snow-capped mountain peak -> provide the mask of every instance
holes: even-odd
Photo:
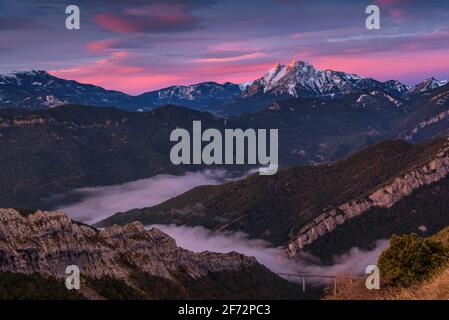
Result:
[[[293,96],[306,95],[323,95],[336,93],[336,87],[342,87],[348,82],[360,77],[352,75],[348,75],[330,70],[322,71],[317,69],[308,62],[294,60],[286,66],[278,63],[274,66],[261,78],[255,81],[251,87],[247,90],[247,95],[252,95],[258,92],[271,93],[277,95],[289,95]]]
[[[447,80],[438,80],[432,77],[427,79],[413,87],[408,91],[411,93],[423,92],[425,91],[432,90],[447,84],[449,81]]]
[[[248,82],[244,82],[239,84],[238,85],[241,91],[244,91],[255,82],[253,81],[246,81]]]
[[[409,88],[398,81],[391,81],[384,83],[378,81],[370,78],[365,78],[358,75],[328,69],[323,71],[316,68],[311,64],[305,61],[292,60],[288,65],[276,64],[262,77],[258,79],[250,86],[246,90],[242,96],[251,96],[260,93],[266,93],[276,95],[297,96],[330,97],[334,97],[343,95],[359,89],[376,88],[381,88],[394,95],[402,95]]]
[[[49,77],[49,75],[46,71],[38,70],[32,70],[28,71],[14,71],[9,73],[1,74],[0,75],[0,83],[3,84],[10,84],[19,85],[24,81],[31,81],[36,79],[39,78],[41,79]]]

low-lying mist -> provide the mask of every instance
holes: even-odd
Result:
[[[110,216],[115,213],[120,212],[124,212],[136,208],[149,207],[160,203],[185,192],[200,185],[212,185],[219,184],[232,179],[232,177],[226,170],[206,170],[199,172],[189,172],[181,176],[165,175],[160,175],[153,177],[117,185],[102,187],[82,188],[72,191],[73,194],[80,194],[82,197],[82,201],[59,209],[65,212],[73,219],[85,223],[92,224]]]
[[[152,225],[147,228],[155,227],[166,233],[176,240],[178,246],[196,252],[200,252],[207,251],[225,253],[235,251],[248,256],[253,256],[262,264],[275,273],[291,273],[295,274],[302,273],[320,275],[330,275],[351,274],[356,275],[363,274],[368,265],[376,264],[378,258],[380,254],[389,244],[388,240],[381,240],[377,241],[374,249],[367,251],[355,247],[351,249],[345,254],[334,258],[334,264],[326,266],[321,265],[317,262],[313,263],[312,257],[299,257],[294,260],[288,258],[284,248],[276,248],[266,241],[250,239],[243,233],[233,233],[223,232],[217,233],[201,227],[190,227],[170,225]]]
[[[264,240],[250,239],[243,233],[222,232],[218,233],[199,227],[191,227],[168,225],[155,225],[159,229],[173,237],[179,246],[197,252],[209,251],[223,253],[235,251],[248,256],[253,256],[262,264],[274,272],[279,273],[302,273],[322,275],[353,274],[363,274],[367,265],[375,264],[382,250],[388,246],[388,240],[379,240],[373,250],[367,251],[354,247],[345,254],[334,258],[334,264],[324,266],[311,256],[304,256],[289,260],[284,249],[274,247]],[[102,187],[83,188],[72,191],[72,193],[81,195],[82,200],[78,203],[61,208],[65,212],[73,219],[85,223],[92,224],[118,212],[124,212],[131,209],[153,206],[201,185],[213,185],[236,179],[235,176],[224,170],[207,170],[199,172],[190,172],[182,176],[162,175],[118,185]]]

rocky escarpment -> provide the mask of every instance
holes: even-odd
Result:
[[[422,165],[417,166],[405,173],[398,176],[372,192],[366,197],[350,201],[333,208],[329,208],[304,227],[297,233],[293,237],[293,241],[289,243],[288,247],[289,255],[294,256],[299,251],[319,238],[333,231],[348,220],[361,215],[373,207],[385,208],[389,208],[402,199],[412,194],[413,191],[423,186],[432,184],[446,177],[449,172],[449,138],[433,159]]]
[[[141,223],[136,222],[123,226],[115,226],[102,230],[86,225],[74,222],[60,211],[46,212],[41,211],[25,212],[12,209],[0,209],[0,273],[9,272],[31,275],[35,273],[58,279],[64,278],[67,265],[77,265],[81,272],[81,277],[99,286],[107,297],[111,281],[129,289],[137,287],[136,292],[144,292],[137,297],[159,298],[152,287],[162,286],[171,290],[165,298],[181,298],[185,297],[206,298],[229,298],[240,292],[222,288],[222,277],[241,284],[245,290],[249,290],[244,297],[258,297],[257,283],[251,278],[252,270],[263,280],[265,276],[275,284],[274,297],[283,295],[279,285],[283,286],[286,282],[257,263],[256,259],[233,252],[225,254],[208,252],[196,253],[177,247],[175,240],[157,229],[146,230]],[[188,285],[194,287],[196,291],[191,294]],[[213,290],[217,296],[212,296],[208,289]],[[237,280],[243,274],[251,275]],[[271,297],[267,293],[264,298]],[[294,285],[287,283],[287,287]]]
[[[209,272],[217,272],[225,270],[236,270],[256,264],[256,260],[236,253],[225,254],[207,253],[198,254],[176,247],[176,241],[156,228],[145,230],[142,224],[138,222],[123,226],[116,226],[102,230],[98,230],[89,226],[72,222],[66,215],[59,211],[49,212],[37,211],[36,213],[24,216],[14,209],[0,209],[0,271],[6,271],[26,273],[45,273],[57,276],[65,276],[66,266],[74,264],[79,267],[83,275],[94,278],[100,278],[106,276],[122,279],[126,279],[132,271],[138,270],[149,274],[169,278],[182,267],[191,277],[200,277],[205,275]]]
[[[438,125],[439,124],[443,121],[448,121],[449,119],[449,110],[437,114],[436,116],[435,116],[421,122],[414,128],[404,135],[404,138],[409,141],[414,141],[416,136],[423,131],[427,129],[432,126]]]

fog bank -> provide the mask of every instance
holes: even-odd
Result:
[[[225,253],[235,251],[248,256],[254,256],[262,264],[272,271],[278,273],[303,273],[321,275],[328,275],[351,274],[355,275],[364,274],[365,270],[368,265],[376,264],[380,254],[384,249],[388,247],[388,240],[378,240],[374,249],[367,251],[355,247],[351,249],[345,254],[334,258],[334,265],[328,266],[323,266],[318,263],[311,263],[311,257],[304,257],[293,260],[288,258],[284,249],[274,247],[266,241],[250,239],[243,233],[236,233],[224,232],[216,233],[201,227],[190,227],[170,225],[153,225],[146,228],[155,227],[166,233],[176,240],[178,246],[196,252],[200,252],[207,251]]]
[[[78,203],[60,208],[75,220],[90,224],[97,222],[118,212],[124,212],[136,208],[150,207],[158,204],[198,186],[220,184],[233,178],[224,170],[205,170],[200,172],[189,172],[182,176],[162,175],[117,185],[102,187],[82,188],[74,190],[71,193],[82,195],[82,200]]]
[[[353,274],[363,274],[367,265],[375,264],[380,254],[388,245],[388,240],[379,240],[373,250],[366,251],[355,247],[349,250],[346,254],[334,257],[334,264],[330,266],[323,266],[314,258],[306,255],[298,257],[293,260],[288,258],[284,249],[275,247],[266,241],[250,239],[243,233],[220,232],[216,233],[201,227],[191,227],[168,225],[155,225],[159,229],[173,237],[179,246],[197,252],[207,251],[224,253],[235,251],[248,256],[254,256],[262,264],[274,272],[279,273],[302,273],[322,275]],[[236,178],[224,170],[206,170],[201,172],[187,173],[182,176],[162,175],[118,185],[112,186],[77,189],[71,192],[82,196],[82,200],[78,203],[61,208],[73,219],[90,224],[97,222],[117,212],[122,212],[132,209],[153,206],[201,185],[213,185],[222,183]]]

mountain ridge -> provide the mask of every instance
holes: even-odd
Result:
[[[302,96],[333,97],[347,94],[355,90],[364,89],[371,87],[378,87],[386,90],[395,95],[400,96],[410,88],[396,80],[390,80],[383,83],[371,78],[365,78],[357,75],[329,69],[322,71],[317,69],[308,62],[292,60],[289,65],[283,65],[278,63],[261,78],[254,81],[247,89],[243,96],[250,96],[260,92],[269,93],[276,95],[288,95],[296,97]]]
[[[262,77],[244,84],[205,82],[189,85],[177,85],[151,91],[138,95],[132,96],[116,90],[109,90],[90,84],[83,84],[76,81],[61,79],[41,70],[23,71],[8,74],[0,75],[0,108],[9,108],[13,107],[30,109],[49,108],[65,104],[74,104],[89,105],[101,107],[114,106],[130,111],[148,111],[166,104],[175,104],[194,109],[213,113],[223,116],[237,115],[247,112],[258,111],[275,100],[290,97],[316,97],[330,99],[361,90],[371,88],[383,89],[397,98],[410,96],[415,93],[433,90],[448,83],[431,78],[413,87],[407,86],[396,80],[381,82],[371,78],[366,78],[353,74],[328,69],[323,71],[317,69],[308,62],[293,60],[288,66],[278,63]]]

